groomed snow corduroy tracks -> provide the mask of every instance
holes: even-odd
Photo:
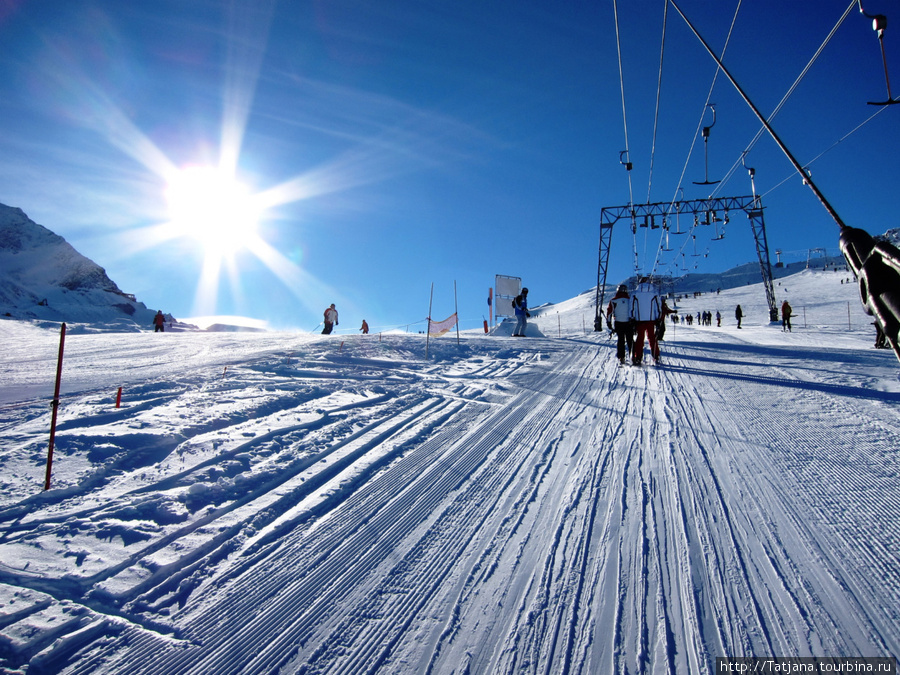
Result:
[[[20,610],[0,627],[6,667],[77,673],[499,673],[712,672],[716,656],[891,656],[900,652],[900,418],[897,394],[871,386],[878,372],[893,377],[896,367],[883,352],[758,346],[721,333],[688,333],[664,344],[665,366],[619,367],[605,337],[594,335],[554,339],[471,338],[433,343],[427,362],[418,336],[338,342],[309,337],[287,347],[277,336],[213,338],[242,346],[225,373],[212,355],[163,378],[148,355],[149,378],[133,374],[124,409],[112,412],[93,378],[64,399],[57,490],[37,497],[11,498],[34,478],[9,480],[0,514],[0,575],[8,607]],[[24,402],[2,413],[5,461],[39,455],[44,440],[39,402]],[[73,346],[73,369],[91,360],[90,335]],[[157,339],[146,335],[122,337],[121,359],[139,359],[135,341]],[[221,351],[177,346],[212,336],[166,336],[173,348],[220,355]],[[54,611],[59,618],[52,628],[33,628]]]

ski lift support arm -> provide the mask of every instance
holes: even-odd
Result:
[[[898,360],[900,360],[900,250],[889,244],[877,241],[864,230],[846,225],[811,178],[733,77],[729,71],[679,7],[675,0],[668,0],[679,14],[758,119],[823,206],[840,228],[840,246],[845,258],[858,280],[861,301],[867,313],[874,316],[890,344]]]

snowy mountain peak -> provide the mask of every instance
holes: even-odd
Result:
[[[93,330],[137,330],[150,328],[154,312],[120,289],[99,265],[78,252],[62,237],[31,220],[21,209],[0,204],[0,315],[6,318],[91,324]]]

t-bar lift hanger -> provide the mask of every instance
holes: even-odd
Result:
[[[713,185],[718,183],[721,181],[709,181],[708,174],[708,141],[710,134],[711,128],[715,125],[716,119],[715,104],[707,104],[706,107],[712,109],[713,119],[712,123],[708,126],[703,127],[702,133],[704,144],[705,166],[705,180],[702,182],[694,182],[694,184],[701,185]]]
[[[865,12],[862,5],[862,0],[858,0],[859,10],[865,16],[873,20],[873,30],[876,31],[881,51],[884,68],[888,99],[884,101],[873,102],[869,100],[868,105],[876,105],[880,106],[896,104],[900,103],[900,99],[895,99],[892,97],[886,57],[883,39],[885,30],[887,25],[887,20],[886,16],[880,14],[876,15],[871,15]]]

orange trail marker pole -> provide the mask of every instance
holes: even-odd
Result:
[[[44,490],[49,490],[50,488],[52,465],[59,400],[63,359],[66,328],[66,324],[62,323],[61,327],[56,380],[55,384],[54,397],[51,403],[52,408],[51,425]]]

